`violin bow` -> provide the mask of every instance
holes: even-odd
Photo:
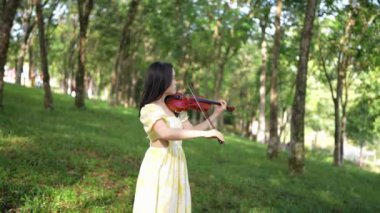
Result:
[[[207,112],[205,112],[199,103],[196,96],[195,95],[190,85],[188,83],[187,86],[195,100],[197,104],[200,109],[203,116],[208,122],[210,126],[214,129],[216,129],[212,122],[209,120],[209,116]],[[222,140],[218,139],[219,144],[223,144],[224,142]]]

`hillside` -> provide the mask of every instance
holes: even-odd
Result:
[[[87,110],[78,110],[73,107],[74,99],[69,96],[54,94],[55,110],[50,112],[43,109],[42,99],[43,90],[26,88],[6,84],[4,94],[5,110],[0,115],[0,211],[12,210],[27,211],[92,211],[131,212],[136,180],[140,164],[148,145],[148,141],[137,116],[137,110],[118,107],[109,107],[106,102],[86,100]],[[289,176],[287,172],[287,155],[283,152],[278,160],[271,162],[266,159],[266,146],[226,133],[226,144],[222,146],[213,140],[193,140],[184,142],[191,186],[193,212],[372,212],[380,212],[380,175],[347,164],[342,168],[337,168],[331,165],[331,158],[321,153],[307,153],[306,172],[304,176]]]

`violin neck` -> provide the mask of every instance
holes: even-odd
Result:
[[[203,98],[197,97],[196,100],[200,101],[198,102],[206,103],[210,104],[221,105],[220,102],[212,100],[205,99]],[[235,110],[235,107],[231,106],[227,106],[227,111],[231,112]]]
[[[215,101],[202,98],[197,97],[197,100],[200,102],[211,104],[221,105],[219,102]]]

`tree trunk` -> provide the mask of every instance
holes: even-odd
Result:
[[[24,33],[21,43],[17,61],[16,80],[16,84],[21,85],[21,76],[23,71],[24,59],[27,51],[29,38],[32,31],[35,25],[35,22],[31,23],[30,22],[32,14],[33,5],[31,5],[26,9],[24,11],[23,18],[22,18]]]
[[[259,92],[260,94],[259,115],[259,126],[257,136],[257,141],[260,143],[265,143],[266,141],[265,133],[266,125],[265,113],[266,99],[266,84],[267,62],[267,52],[266,33],[266,29],[268,21],[269,13],[269,9],[266,9],[264,16],[260,21],[261,33],[261,54],[262,62],[261,67],[260,84],[260,88]]]
[[[44,105],[45,109],[53,110],[53,104],[53,99],[52,95],[49,80],[50,82],[50,78],[48,68],[48,63],[47,52],[45,36],[44,23],[43,15],[42,10],[42,6],[40,0],[34,0],[34,2],[36,9],[37,20],[39,32],[40,58],[41,56],[41,67],[43,78],[43,86],[45,94],[44,97]]]
[[[75,106],[78,108],[85,108],[85,87],[84,83],[85,71],[85,59],[86,39],[86,35],[89,21],[89,17],[94,4],[92,0],[78,0],[79,23],[80,32],[79,33],[79,42],[78,65],[78,70],[76,74],[76,87]]]
[[[340,132],[341,130],[340,137],[340,161],[342,165],[344,162],[344,144],[346,143],[347,139],[346,130],[347,116],[347,112],[348,92],[347,71],[347,69],[349,65],[350,58],[349,54],[345,54],[345,59],[342,67],[344,70],[342,81],[342,88],[344,95],[344,100],[343,97],[343,93],[342,96],[341,106],[342,112],[341,123]],[[350,34],[351,30],[349,28],[349,32],[346,32]],[[351,20],[353,21],[352,17],[351,15]],[[355,22],[351,22],[352,25]]]
[[[305,156],[304,149],[304,126],[305,106],[305,102],[306,90],[308,61],[310,45],[312,37],[312,33],[313,23],[315,15],[317,3],[317,0],[309,0],[307,6],[307,7],[301,40],[299,58],[298,69],[296,81],[296,90],[293,102],[292,108],[291,131],[291,143],[289,161],[289,168],[291,173],[296,173],[300,174],[304,172],[304,160]]]
[[[319,47],[321,62],[324,73],[329,85],[330,91],[334,106],[334,126],[335,124],[334,133],[334,150],[333,154],[334,160],[334,165],[338,166],[342,165],[340,159],[342,159],[341,154],[341,150],[340,146],[341,146],[340,140],[341,136],[340,125],[340,108],[339,106],[341,95],[339,96],[337,88],[335,92],[334,94],[334,89],[332,84],[332,80],[329,76],[328,71],[327,73],[326,63],[323,54],[321,50],[321,46],[319,43]],[[338,59],[338,63],[337,70],[340,70],[341,62],[340,64],[341,56],[342,52],[339,52]],[[341,83],[339,76],[338,75],[337,87],[338,88]]]
[[[315,131],[314,134],[314,138],[311,145],[311,150],[315,149],[318,142],[318,137],[319,131]]]
[[[280,141],[281,144],[281,137],[284,135],[284,136],[282,141],[285,142],[286,136],[284,133],[286,128],[287,122],[288,124],[290,117],[289,119],[290,112],[289,114],[290,108],[288,109],[284,107],[282,114],[282,119],[280,127],[280,132],[278,137]]]
[[[255,118],[254,117],[255,112],[250,105],[247,104],[247,109],[249,112],[248,118],[245,118],[247,122],[245,123],[247,123],[246,130],[246,137],[250,139],[251,140],[253,139],[253,135],[250,133],[252,133],[251,128],[252,130],[252,125],[254,121]]]
[[[363,154],[363,150],[364,144],[363,142],[360,142],[360,147],[359,162],[359,167],[362,167]]]
[[[20,48],[17,60],[16,81],[14,82],[18,85],[21,85],[21,77],[23,70],[24,60],[27,49],[27,41],[25,41],[23,40]]]
[[[31,38],[28,50],[29,67],[29,77],[31,84],[30,86],[33,87],[35,86],[35,80],[36,76],[35,67],[34,59],[33,46],[33,38]]]
[[[231,53],[231,46],[227,46],[223,56],[220,56],[223,54],[220,54],[219,61],[217,69],[216,77],[215,82],[215,88],[214,90],[215,98],[221,98],[221,92],[222,86],[224,79],[224,74],[225,66],[227,62],[229,57],[231,56],[230,51]],[[223,48],[221,47],[220,47],[221,49]]]
[[[278,111],[278,101],[277,80],[278,76],[279,56],[280,51],[281,29],[281,24],[280,19],[281,21],[282,4],[282,0],[277,0],[277,5],[275,21],[275,31],[274,42],[273,53],[272,68],[271,85],[270,108],[270,136],[268,146],[268,158],[271,159],[278,157],[279,142],[280,144],[278,133],[278,121],[277,123],[278,117],[277,113]]]
[[[343,107],[342,105],[342,114],[340,126],[340,139],[339,144],[340,144],[339,148],[340,156],[339,154],[340,160],[339,158],[340,164],[341,165],[343,165],[344,161],[344,144],[346,140],[346,124],[347,120],[346,107]]]
[[[222,56],[222,53],[219,54],[219,61],[216,75],[215,82],[214,95],[215,93],[215,99],[222,99],[221,94],[224,77],[225,66],[227,63],[229,58],[236,54],[238,50],[238,47],[233,48],[235,49],[230,49],[232,48],[231,46],[227,46],[225,51]],[[223,128],[224,124],[224,121],[222,117],[218,117],[215,123],[215,127],[218,128]],[[221,49],[223,48],[221,47],[220,47]]]
[[[340,126],[340,114],[339,101],[339,97],[338,99],[339,94],[337,94],[337,96],[335,100],[334,101],[334,122],[335,126],[334,135],[334,163],[336,166],[340,166],[341,165],[341,161],[340,160],[341,158],[340,153],[341,155],[340,148],[340,139],[341,135]],[[338,83],[339,85],[339,81],[338,79]]]
[[[123,29],[120,42],[115,65],[111,78],[111,86],[110,101],[111,105],[119,104],[120,100],[119,92],[121,84],[120,84],[122,72],[126,69],[125,65],[128,63],[123,62],[129,58],[129,53],[130,55],[129,48],[130,48],[132,35],[131,28],[137,15],[137,11],[139,3],[139,0],[132,0],[129,5],[128,15]],[[123,75],[128,75],[128,70],[125,74]]]
[[[343,158],[344,140],[346,124],[346,110],[348,94],[347,88],[347,84],[346,80],[348,64],[350,59],[349,46],[348,44],[351,38],[352,29],[355,23],[354,15],[354,11],[350,11],[349,17],[345,27],[345,33],[340,42],[340,49],[338,61],[337,72],[337,76],[336,99],[335,108],[336,112],[335,125],[336,129],[335,138],[334,159],[334,164],[340,167],[343,163]],[[343,100],[343,92],[345,92],[345,100]],[[342,110],[342,116],[340,116],[340,110]]]
[[[63,65],[64,69],[63,89],[64,93],[66,94],[70,94],[72,89],[71,83],[72,79],[72,73],[74,69],[74,58],[73,60],[75,53],[75,44],[77,43],[75,38],[72,38],[70,42],[67,50],[65,53],[65,60]]]
[[[131,79],[129,83],[128,94],[128,105],[131,106],[136,107],[137,105],[135,97],[136,89],[137,85],[136,85],[138,81],[138,77],[136,72],[134,69],[131,74]]]
[[[78,37],[79,36],[75,35],[74,36],[70,38],[70,41],[64,54],[64,60],[62,65],[64,70],[63,89],[64,93],[67,94],[71,94],[73,91],[74,86],[73,85],[72,81],[75,68],[75,49],[76,45],[78,42]],[[74,19],[73,22],[72,26],[74,33],[77,29],[77,23]],[[65,42],[68,38],[63,35],[61,35],[61,42]]]
[[[49,3],[49,13],[46,20],[46,29],[45,27],[46,34],[49,34],[49,30],[51,26],[52,24],[53,26],[53,20],[54,12],[59,3],[63,1],[57,0],[47,0],[43,3],[43,7],[47,4]],[[49,36],[47,36],[45,40],[46,40],[46,44],[47,50],[49,50],[50,44],[49,40]]]
[[[21,1],[19,0],[10,0],[8,1],[3,1],[0,5],[0,10],[1,14],[0,19],[0,111],[4,110],[3,109],[3,104],[4,74],[4,67],[6,63],[7,59],[7,54],[9,45],[10,33],[13,23],[13,22],[16,12],[18,6]]]
[[[346,129],[347,119],[346,106],[348,105],[344,104],[342,106],[342,111],[341,126],[341,130],[340,147],[340,160],[343,165],[344,162],[344,144],[345,144],[347,140]]]

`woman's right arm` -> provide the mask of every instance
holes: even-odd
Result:
[[[157,133],[159,137],[159,139],[166,140],[183,140],[197,138],[201,137],[210,138],[217,138],[223,141],[224,141],[224,137],[223,134],[218,131],[214,129],[205,131],[201,130],[195,130],[177,129],[168,127],[166,123],[161,119],[157,121],[156,121],[152,128]]]

